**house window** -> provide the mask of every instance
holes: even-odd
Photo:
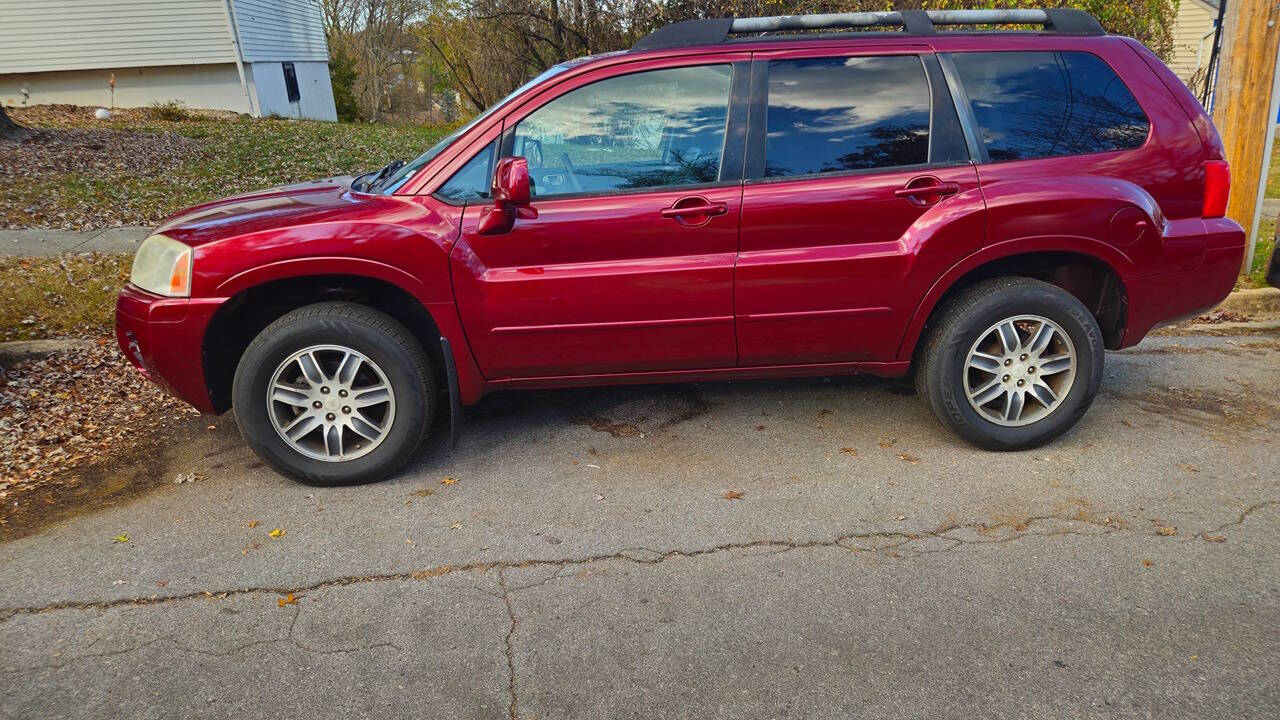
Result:
[[[300,92],[295,69],[293,62],[284,62],[282,65],[287,97],[288,101],[292,103],[300,101]]]

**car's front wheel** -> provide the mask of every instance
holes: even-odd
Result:
[[[1096,319],[1078,299],[1056,286],[1030,278],[1012,277],[980,282],[949,301],[940,311],[918,359],[916,387],[940,421],[969,441],[987,449],[1012,450],[1041,446],[1070,429],[1086,411],[1100,388],[1104,359],[1104,345]]]
[[[387,477],[410,457],[427,433],[436,404],[429,358],[409,331],[390,316],[362,305],[329,302],[307,306],[286,314],[264,329],[246,349],[237,367],[233,385],[233,402],[242,435],[263,460],[282,473],[312,485],[338,485],[375,481]]]

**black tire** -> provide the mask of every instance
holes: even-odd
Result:
[[[1104,343],[1095,318],[1079,300],[1055,285],[1024,277],[1006,277],[983,281],[961,292],[939,309],[916,361],[916,390],[943,424],[971,443],[990,450],[1015,450],[1038,447],[1064,434],[1084,415],[1100,388],[1104,361]],[[1075,350],[1076,362],[1074,380],[1053,410],[1024,426],[1007,426],[991,420],[973,407],[965,390],[966,366],[970,351],[981,336],[1001,320],[1031,314],[1053,321],[1068,335]]]
[[[275,320],[252,341],[239,361],[233,381],[233,405],[241,434],[262,460],[285,475],[310,485],[333,486],[373,482],[387,478],[411,457],[429,431],[436,406],[436,391],[430,360],[411,332],[389,315],[355,303],[327,302],[302,307]],[[293,354],[313,345],[340,345],[358,351],[379,368],[394,394],[394,416],[381,441],[364,455],[349,460],[327,461],[309,457],[286,442],[275,428],[268,406],[266,393],[276,369]]]

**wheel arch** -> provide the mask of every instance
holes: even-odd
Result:
[[[203,370],[210,400],[216,413],[223,413],[231,408],[232,383],[237,364],[251,341],[274,320],[295,309],[320,302],[333,301],[353,302],[385,312],[409,329],[431,359],[437,385],[442,387],[445,382],[440,325],[420,296],[382,276],[347,272],[341,273],[272,274],[272,279],[262,279],[257,283],[239,282],[235,293],[219,306],[206,327],[202,341]]]
[[[912,360],[939,308],[951,297],[977,282],[993,277],[1018,276],[1040,279],[1062,288],[1082,301],[1098,320],[1107,349],[1117,348],[1123,339],[1128,319],[1128,294],[1124,283],[1133,262],[1113,247],[1101,242],[1077,238],[1059,240],[1043,239],[1033,242],[1018,241],[989,246],[967,257],[952,267],[937,280],[917,306],[898,351],[898,361]]]

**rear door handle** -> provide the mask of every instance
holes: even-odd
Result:
[[[724,203],[707,203],[703,204],[691,205],[667,208],[660,211],[660,215],[665,218],[678,218],[682,216],[694,215],[715,216],[723,215],[727,213],[727,205]]]

